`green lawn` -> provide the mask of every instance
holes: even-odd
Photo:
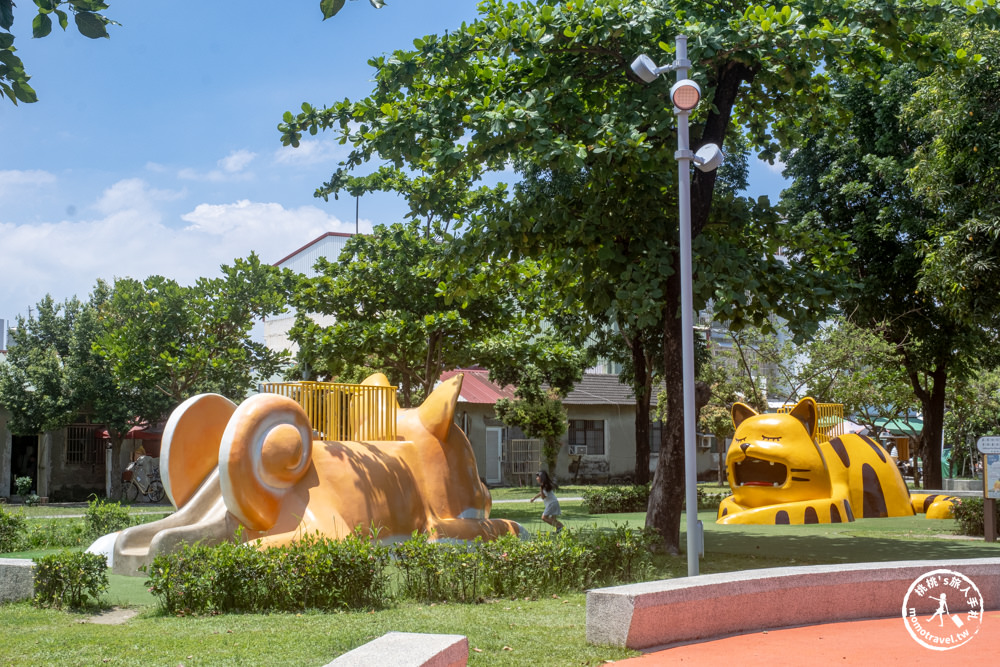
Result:
[[[85,622],[86,614],[34,609],[28,602],[0,607],[5,639],[0,665],[130,665],[140,662],[155,665],[319,665],[390,630],[467,635],[471,649],[469,662],[473,665],[571,664],[594,665],[635,654],[621,649],[588,646],[585,641],[585,595],[581,593],[535,600],[494,600],[475,605],[402,603],[375,613],[235,615],[194,618],[174,618],[161,615],[142,578],[111,576],[110,604],[139,608],[140,614],[123,625],[109,627]],[[920,517],[860,520],[852,523],[803,526],[725,526],[714,524],[715,512],[699,512],[705,528],[706,555],[699,568],[703,574],[789,565],[953,558],[1000,557],[1000,545],[956,538],[954,521],[933,521]],[[580,501],[563,500],[563,521],[573,529],[597,529],[617,524],[644,525],[644,514],[588,515]],[[540,521],[541,504],[495,503],[492,516],[517,520],[532,532],[552,529]],[[686,555],[656,557],[657,577],[683,576],[687,571]],[[504,501],[531,498],[534,489],[509,489],[493,497]],[[559,490],[564,499],[578,494],[573,486]]]

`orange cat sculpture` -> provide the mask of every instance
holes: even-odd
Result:
[[[127,529],[116,538],[112,561],[115,574],[137,574],[138,567],[184,543],[214,544],[232,538],[242,526],[241,539],[266,546],[286,544],[308,533],[340,539],[357,529],[371,530],[381,542],[405,541],[415,531],[431,534],[431,539],[470,540],[525,532],[515,521],[489,519],[492,498],[478,475],[474,454],[466,436],[451,424],[463,377],[459,375],[437,387],[420,407],[397,411],[397,441],[313,441],[313,430],[302,408],[292,399],[272,394],[258,394],[237,405],[214,393],[193,397],[174,410],[164,431],[160,466],[165,490],[178,511],[163,520]],[[386,376],[376,373],[363,384],[389,386]]]

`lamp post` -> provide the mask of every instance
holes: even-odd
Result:
[[[692,161],[701,171],[711,171],[718,167],[723,157],[721,149],[713,144],[707,144],[696,153],[690,151],[688,125],[689,115],[700,100],[701,91],[697,83],[686,77],[691,64],[687,57],[687,37],[679,34],[675,40],[677,57],[673,63],[659,67],[645,54],[638,56],[631,66],[633,72],[648,84],[665,72],[676,71],[676,82],[671,88],[670,94],[678,124],[677,133],[678,147],[674,157],[678,163],[678,202],[679,210],[682,350],[686,524],[687,540],[688,576],[699,575],[699,557],[703,552],[703,527],[697,516],[697,472],[696,447],[693,304],[692,285],[690,180],[690,168]]]

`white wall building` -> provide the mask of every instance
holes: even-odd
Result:
[[[307,276],[315,276],[316,272],[313,267],[318,259],[322,257],[335,262],[352,234],[328,232],[315,239],[273,264],[280,268],[287,268]],[[266,346],[273,350],[288,350],[295,354],[297,347],[288,339],[288,333],[294,323],[296,314],[293,310],[264,321],[264,341]],[[331,316],[314,315],[313,319],[320,325],[328,326],[333,324],[334,320]]]

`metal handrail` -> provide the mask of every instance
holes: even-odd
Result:
[[[304,410],[318,439],[325,440],[396,440],[397,387],[321,382],[288,382],[284,383],[265,383],[261,385],[261,392],[282,395],[296,401]]]

